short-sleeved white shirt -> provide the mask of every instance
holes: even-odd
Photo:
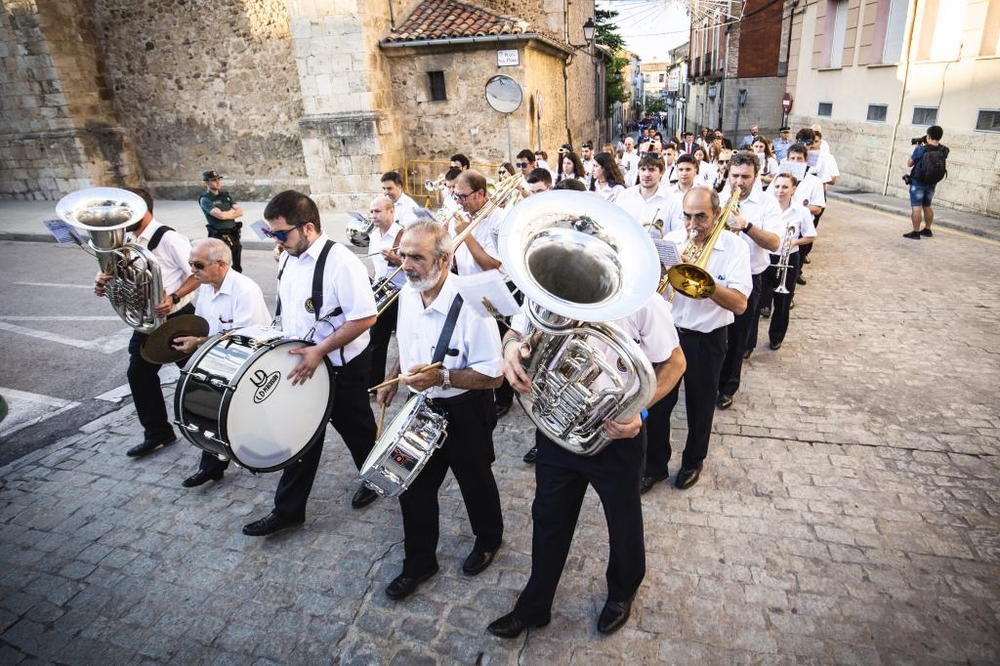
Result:
[[[500,256],[498,246],[498,240],[500,224],[507,213],[502,209],[497,208],[484,219],[477,223],[471,234],[489,256],[500,262]],[[469,275],[484,272],[475,259],[465,243],[454,250],[455,262],[459,275]],[[450,225],[449,231],[453,237],[457,236],[454,218]]]
[[[449,274],[434,301],[425,308],[420,293],[408,283],[400,291],[397,330],[404,333],[398,337],[401,373],[405,374],[414,367],[430,364],[453,301],[458,292],[455,278]],[[455,350],[456,354],[446,353],[442,362],[448,370],[472,369],[487,377],[495,378],[502,376],[502,365],[499,330],[492,318],[480,315],[468,305],[462,305],[448,346],[450,351]],[[463,394],[468,389],[452,388],[446,391],[439,385],[424,391],[425,395],[432,398],[447,398]]]
[[[404,228],[416,221],[416,210],[420,208],[415,201],[404,192],[394,204],[394,210],[395,222]]]
[[[766,194],[763,190],[751,188],[750,195],[739,202],[741,216],[758,228],[774,233],[781,239],[784,232],[781,222],[781,211],[775,198]],[[737,235],[747,244],[750,254],[752,274],[756,275],[761,273],[770,265],[769,252],[766,248],[759,246],[747,233],[741,232]],[[720,199],[728,201],[732,188],[728,182],[720,194]]]
[[[377,310],[367,270],[357,256],[341,244],[335,242],[326,259],[323,281],[323,299],[320,318],[340,307],[343,313],[317,324],[315,313],[306,310],[306,301],[311,299],[314,268],[328,237],[323,232],[301,256],[294,257],[287,254],[279,265],[281,277],[278,282],[278,295],[281,306],[281,329],[288,337],[303,339],[316,324],[313,340],[318,343],[328,337],[348,321],[364,319],[376,314]],[[367,347],[370,337],[367,330],[342,348],[332,351],[328,356],[335,366],[347,364]]]
[[[198,299],[195,313],[209,322],[209,335],[213,336],[227,330],[257,325],[264,326],[271,322],[271,317],[268,312],[261,288],[254,280],[230,268],[218,290],[209,284],[202,284],[197,291]]]
[[[176,292],[192,273],[188,263],[191,251],[190,241],[183,235],[178,232],[170,230],[162,235],[158,244],[152,251],[153,256],[158,261],[164,292],[169,295]],[[164,226],[153,218],[138,237],[131,233],[126,235],[126,241],[135,243],[146,249],[156,230]],[[172,308],[171,313],[178,311],[192,301],[193,295],[187,294]],[[161,295],[155,295],[158,304]]]
[[[681,199],[673,194],[669,184],[661,179],[656,192],[648,199],[643,198],[641,192],[641,186],[637,185],[626,189],[616,199],[614,203],[619,206],[641,225],[646,228],[656,219],[663,220],[665,234],[668,229],[674,228],[680,218]]]
[[[781,219],[784,230],[781,235],[783,240],[788,230],[789,226],[795,225],[792,240],[795,240],[801,237],[811,238],[815,238],[817,233],[811,212],[803,205],[793,200],[788,209],[783,210]],[[790,253],[794,253],[799,251],[798,245],[790,247]],[[770,252],[771,255],[780,256],[780,246],[779,250]]]
[[[370,247],[372,252],[395,248],[395,241],[397,236],[403,229],[398,223],[394,222],[388,228],[385,234],[380,231],[378,225],[375,225],[370,233]],[[379,252],[370,256],[375,270],[374,275],[376,279],[383,278],[396,271],[397,266],[391,266]],[[397,287],[401,287],[406,281],[405,274],[399,270],[392,279],[392,284]]]

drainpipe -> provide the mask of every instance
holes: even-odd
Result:
[[[903,115],[903,103],[905,98],[910,66],[913,32],[919,5],[919,0],[914,0],[913,10],[908,22],[906,34],[906,46],[903,56],[903,74],[896,121],[893,128],[885,170],[885,174],[881,194],[887,195],[892,168],[892,163],[898,130]]]

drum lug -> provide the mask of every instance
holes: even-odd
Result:
[[[203,382],[207,380],[208,376],[201,372],[196,372],[192,371],[188,372],[193,380],[200,382]]]
[[[209,382],[212,386],[218,388],[222,389],[235,390],[236,386],[231,385],[222,380],[216,378],[212,378]]]

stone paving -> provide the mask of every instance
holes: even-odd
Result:
[[[0,663],[110,664],[115,663],[383,663],[582,664],[622,662],[686,664],[879,664],[1000,663],[1000,485],[998,481],[1000,298],[992,277],[1000,274],[998,243],[944,230],[917,242],[901,238],[906,221],[839,202],[825,215],[805,286],[798,294],[789,336],[780,352],[768,351],[764,329],[732,409],[718,413],[712,448],[701,483],[684,493],[662,483],[644,497],[649,569],[629,624],[612,637],[599,637],[594,623],[605,598],[606,528],[596,496],[589,494],[549,625],[507,642],[485,633],[488,622],[509,610],[529,571],[532,469],[520,461],[532,435],[526,416],[510,414],[498,426],[496,472],[505,510],[506,542],[494,565],[475,579],[462,576],[459,565],[473,542],[456,484],[449,477],[441,496],[440,572],[406,602],[391,602],[382,591],[402,566],[402,533],[397,503],[383,500],[357,512],[348,506],[356,484],[345,448],[334,434],[329,438],[305,526],[264,539],[243,537],[240,526],[268,511],[277,477],[231,470],[222,482],[187,491],[179,483],[197,464],[198,450],[180,442],[138,462],[123,455],[141,434],[130,404],[0,470]],[[675,438],[683,443],[683,413],[675,414]]]

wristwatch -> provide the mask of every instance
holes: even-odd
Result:
[[[174,305],[178,304],[179,303],[181,299],[178,295],[177,293],[172,293],[171,292],[170,297]]]
[[[443,390],[450,390],[452,387],[450,379],[450,372],[448,369],[442,368],[441,372],[442,376],[442,386],[441,384]]]
[[[753,227],[753,223],[748,222],[744,228],[742,230],[744,233],[749,234],[750,229]]]

